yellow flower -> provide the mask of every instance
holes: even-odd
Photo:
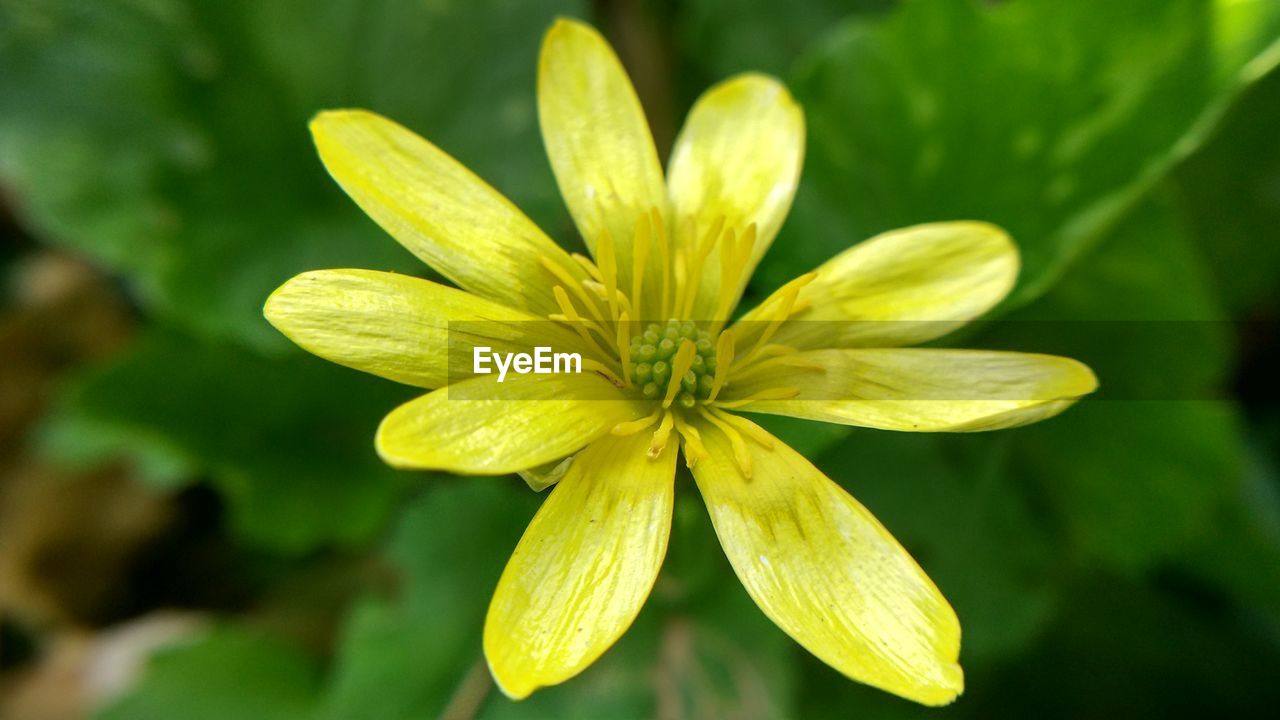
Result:
[[[1049,417],[1097,387],[1090,369],[1070,359],[1017,353],[902,348],[935,338],[988,310],[1012,288],[1019,267],[1015,247],[1000,229],[978,222],[937,223],[893,231],[863,242],[783,287],[732,325],[727,324],[747,281],[783,222],[798,182],[805,138],[802,111],[778,80],[757,74],[738,75],[712,88],[693,106],[664,175],[641,106],[618,59],[597,31],[562,19],[545,36],[539,67],[538,116],[556,179],[592,259],[563,251],[506,199],[431,143],[383,117],[357,110],[323,112],[310,124],[321,158],[340,186],[388,233],[461,289],[394,274],[364,270],[323,270],[294,277],[269,297],[264,314],[282,333],[321,358],[432,391],[390,412],[377,431],[376,449],[390,465],[474,474],[521,472],[535,481],[558,482],[530,524],[499,581],[485,623],[484,650],[497,685],[513,699],[567,680],[591,664],[628,629],[654,585],[669,541],[678,451],[690,467],[722,545],[741,582],[766,615],[809,651],[847,676],[924,704],[946,704],[962,691],[958,618],[923,570],[867,510],[802,456],[735,411],[778,414],[888,430],[967,431],[1009,427]],[[503,386],[490,374],[449,383],[449,323],[467,323],[470,343],[502,349],[525,345],[520,328],[545,327],[543,344],[581,352],[585,373],[524,376]]]

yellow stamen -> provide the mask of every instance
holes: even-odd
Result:
[[[672,263],[670,241],[666,228],[666,224],[660,213],[655,209],[651,209],[650,214],[659,250],[662,283],[661,288],[661,309],[660,318],[670,317],[672,284],[671,279],[671,273]]]
[[[649,214],[645,212],[637,222],[632,248],[633,258],[631,292],[632,305],[634,312],[633,316],[638,320],[643,320],[642,309],[642,296],[644,272],[646,268],[652,235],[652,221]]]
[[[816,273],[807,273],[796,278],[785,285],[773,294],[761,307],[761,314],[768,319],[768,323],[750,351],[739,361],[744,366],[749,364],[766,345],[768,341],[776,332],[778,328],[790,315],[791,309],[796,300],[801,289],[816,277]]]
[[[799,370],[808,370],[825,371],[825,367],[820,364],[802,357],[798,357],[799,351],[789,346],[771,344],[764,347],[754,360],[750,363],[738,366],[733,369],[733,377],[736,382],[744,382],[745,378],[756,376],[762,372],[779,366]]]
[[[647,453],[649,458],[654,459],[660,457],[668,442],[674,421],[674,413],[669,410],[664,410],[662,420],[658,428],[654,433],[650,446]]]
[[[584,280],[582,284],[585,288],[591,291],[597,297],[602,300],[606,300],[607,288],[603,285],[594,281],[588,280]],[[621,289],[617,289],[614,294],[616,304],[624,311],[630,314],[631,305],[629,300]]]
[[[687,467],[693,468],[698,461],[709,456],[701,440],[699,431],[682,419],[678,413],[673,413],[675,425],[684,442],[684,453]]]
[[[591,327],[595,324],[581,317],[562,286],[557,285],[552,288],[554,296],[563,313],[563,318],[583,339],[603,357],[609,356],[608,354],[588,331],[588,329],[593,329],[603,334],[603,329],[598,326]],[[551,319],[560,319],[553,315]]]
[[[566,287],[570,287],[597,320],[604,320],[603,315],[590,297],[581,286],[578,280],[573,277],[566,269],[554,261],[544,256],[539,256],[538,262]]]
[[[692,219],[689,224],[689,242],[693,251],[685,254],[685,286],[682,293],[683,301],[682,307],[677,307],[681,317],[692,317],[700,286],[705,260],[724,230],[725,218],[721,214],[712,224],[701,243],[698,243],[694,224]],[[729,230],[729,242],[732,242],[732,230]]]
[[[578,253],[572,253],[571,258],[577,262],[588,274],[592,278],[598,282],[602,282],[602,276],[600,271],[590,258]]]
[[[700,405],[699,410],[700,414],[722,432],[730,441],[735,459],[745,478],[750,479],[752,475],[752,462],[750,453],[740,433]]]
[[[617,335],[616,338],[616,346],[619,352],[625,382],[627,386],[631,386],[631,369],[629,335],[629,329],[628,325],[629,317],[628,313],[623,312],[616,326]]]
[[[753,394],[743,399],[725,402],[718,402],[716,407],[727,409],[737,408],[757,401],[774,400],[782,400],[794,398],[801,393],[800,388],[790,387],[777,387],[767,389]]]
[[[733,360],[734,348],[733,334],[731,330],[724,330],[718,337],[716,350],[717,364],[711,389],[707,398],[708,402],[714,401],[725,383]]]
[[[617,297],[617,261],[615,247],[609,231],[603,230],[597,240],[596,251],[601,278],[606,290],[605,294],[610,310],[610,318],[616,320],[619,316]]]
[[[707,410],[726,423],[733,426],[766,449],[772,450],[774,446],[774,440],[763,428],[746,418],[714,408],[710,406]]]
[[[680,389],[683,376],[690,370],[696,351],[696,345],[691,341],[686,339],[682,343],[672,360],[671,371],[671,376],[663,403],[664,408],[669,407]]]
[[[611,433],[616,436],[626,436],[634,434],[648,428],[658,421],[664,412],[660,407],[647,417],[636,420],[620,423],[616,425],[612,428]]]
[[[735,242],[731,233],[720,245],[720,273],[721,279],[718,299],[713,323],[709,331],[713,335],[722,329],[739,297],[744,286],[750,254],[756,240],[756,224],[751,222]]]
[[[603,376],[618,388],[626,387],[623,381],[617,374],[600,362],[590,358],[582,358],[582,367],[588,370],[594,371]]]

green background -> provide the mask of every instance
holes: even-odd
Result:
[[[20,448],[58,467],[85,468],[122,459],[150,495],[180,499],[177,523],[207,523],[135,582],[133,607],[108,609],[111,622],[170,605],[209,613],[208,629],[153,658],[136,684],[96,713],[104,720],[429,718],[617,718],[1183,717],[1268,717],[1280,704],[1280,410],[1274,369],[1280,361],[1280,38],[1280,4],[1272,0],[748,1],[250,0],[0,0],[0,185],[13,219],[0,270],[16,277],[28,255],[54,250],[87,259],[129,304],[130,340],[111,354],[62,369],[39,416],[22,430]],[[592,21],[615,43],[644,100],[663,156],[689,104],[709,83],[744,70],[781,76],[807,111],[807,157],[796,206],[748,292],[755,298],[875,232],[926,221],[976,217],[1005,226],[1019,243],[1025,266],[1014,296],[993,314],[1008,321],[972,327],[946,344],[1056,352],[1080,358],[1097,370],[1105,392],[1038,426],[983,435],[917,435],[769,423],[878,515],[933,577],[962,618],[967,691],[951,708],[928,710],[849,682],[795,646],[757,611],[731,574],[688,476],[681,476],[671,553],[654,595],[625,639],[579,678],[514,705],[485,685],[479,638],[489,593],[539,499],[514,477],[469,479],[391,471],[378,462],[370,442],[379,418],[414,391],[327,364],[294,348],[260,317],[265,295],[295,273],[330,266],[428,273],[359,211],[326,176],[307,135],[306,120],[321,108],[369,107],[430,138],[509,196],[553,236],[572,243],[572,228],[543,154],[533,98],[540,35],[559,14]],[[4,659],[7,671],[38,661],[52,625],[0,607],[29,651]],[[1179,328],[1162,339],[1114,332],[1113,320]]]

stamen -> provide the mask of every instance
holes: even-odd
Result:
[[[669,407],[682,386],[682,381],[685,375],[691,369],[693,359],[696,353],[696,345],[691,341],[686,339],[681,344],[672,361],[672,367],[671,376],[663,403],[664,408]]]
[[[583,339],[587,343],[603,357],[607,357],[608,353],[604,349],[587,330],[594,329],[598,332],[603,333],[603,329],[584,319],[579,314],[562,286],[557,285],[552,288],[554,296],[563,313],[564,318],[570,325]],[[554,315],[551,319],[558,319]]]
[[[622,379],[617,376],[617,374],[600,362],[590,358],[583,358],[581,361],[583,368],[594,371],[608,379],[612,384],[619,388],[623,388],[626,386]]]
[[[735,381],[742,382],[745,378],[754,376],[765,370],[778,366],[784,366],[792,369],[826,371],[825,367],[817,362],[800,357],[798,350],[790,346],[775,344],[771,344],[764,347],[754,360],[734,368],[733,375]]]
[[[694,252],[685,254],[685,286],[682,293],[683,305],[678,311],[682,317],[692,317],[701,281],[705,260],[724,230],[725,218],[722,214],[715,219],[700,245],[697,241],[694,222],[690,219],[689,228],[690,241]],[[732,230],[729,230],[729,242],[732,242]]]
[[[755,342],[753,348],[739,361],[744,365],[749,364],[762,349],[784,321],[790,316],[790,311],[801,289],[816,277],[816,273],[807,273],[796,278],[785,285],[773,294],[761,307],[761,314],[769,318],[769,322],[760,336]]]
[[[718,300],[713,323],[710,329],[711,334],[719,332],[727,321],[729,315],[737,301],[745,284],[744,277],[748,269],[748,261],[756,239],[756,224],[751,222],[735,242],[731,234],[720,246],[720,264],[721,278]]]
[[[655,230],[661,264],[661,275],[662,279],[661,294],[661,310],[660,317],[670,317],[672,284],[671,277],[672,262],[670,240],[666,228],[665,221],[656,208],[650,211],[652,225]]]
[[[602,231],[597,240],[597,249],[598,266],[606,292],[606,299],[609,305],[610,317],[615,320],[619,317],[617,298],[617,261],[614,243],[610,234],[607,229]]]
[[[583,280],[582,285],[593,293],[601,300],[607,300],[607,288],[603,285],[594,281],[588,280]],[[621,289],[616,289],[614,295],[616,304],[624,311],[630,314],[631,304],[627,296],[623,293]]]
[[[577,262],[588,274],[592,278],[598,282],[602,282],[602,276],[600,271],[590,258],[578,253],[572,253],[571,258]]]
[[[563,267],[545,256],[538,256],[538,262],[566,287],[570,288],[579,298],[597,320],[604,320],[603,315],[575,278]]]
[[[619,351],[625,382],[628,387],[631,385],[631,365],[628,322],[629,317],[628,313],[623,312],[616,326],[617,335],[616,338],[616,346]]]
[[[664,410],[662,420],[658,428],[654,433],[650,446],[647,452],[649,459],[655,459],[660,457],[668,442],[674,421],[674,413],[669,410]]]
[[[784,400],[793,398],[800,394],[800,389],[793,387],[777,387],[767,389],[753,394],[743,399],[725,402],[718,402],[717,407],[725,409],[729,409],[738,408],[751,403],[759,401],[772,400]]]
[[[735,459],[746,479],[750,479],[752,475],[752,461],[750,453],[741,435],[732,427],[703,408],[699,407],[700,414],[722,432],[730,440]]]
[[[684,440],[684,453],[687,467],[693,468],[698,461],[709,455],[702,442],[699,431],[694,427],[685,421],[677,414],[673,414],[676,428]]]
[[[649,213],[643,213],[637,221],[632,250],[633,256],[631,294],[634,317],[638,320],[643,320],[642,310],[642,300],[643,280],[650,248],[652,233],[652,221]]]
[[[721,420],[734,427],[768,450],[772,450],[774,446],[774,439],[763,428],[746,418],[714,408],[709,406],[708,411],[715,415]]]
[[[733,334],[731,330],[725,330],[719,336],[716,349],[717,363],[712,386],[708,398],[708,402],[714,401],[725,383],[728,375],[729,369],[733,362],[734,348]]]
[[[659,417],[664,413],[664,409],[658,408],[647,417],[636,420],[620,423],[614,426],[611,431],[611,434],[617,436],[628,436],[636,433],[648,428],[658,421]]]

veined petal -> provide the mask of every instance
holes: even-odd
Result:
[[[541,315],[557,312],[549,277],[537,260],[542,255],[581,276],[573,260],[507,199],[435,145],[390,120],[364,110],[336,110],[319,113],[309,124],[319,153],[330,174],[371,218],[415,255],[461,287],[486,298]]]
[[[843,424],[902,431],[949,432],[993,430],[1027,424],[1054,416],[1097,387],[1097,378],[1087,366],[1070,358],[1013,352],[919,348],[815,350],[786,357],[787,362],[749,374],[721,394],[724,401],[748,397],[766,388],[784,386],[800,390],[796,397],[784,400],[759,400],[738,407],[740,411],[770,413]]]
[[[578,374],[526,375],[500,383],[494,374],[464,380],[430,393],[398,407],[383,420],[376,434],[376,448],[383,460],[396,467],[440,470],[468,474],[500,474],[525,470],[571,454],[623,422],[641,418],[650,410],[644,404],[627,399],[608,381],[593,372]]]
[[[552,323],[460,290],[405,275],[358,269],[310,271],[294,277],[277,289],[267,300],[263,314],[281,332],[304,349],[333,362],[409,385],[432,388],[448,383],[449,352],[467,354],[471,345],[487,345],[500,352],[528,351],[532,344],[530,334],[544,334],[557,350],[580,351],[577,338]],[[450,323],[456,323],[451,343]]]
[[[742,476],[727,437],[706,424],[701,433],[709,455],[691,468],[725,553],[749,594],[771,620],[817,657],[849,677],[929,706],[950,703],[963,689],[963,676],[958,660],[960,629],[955,613],[925,573],[868,510],[796,452],[775,438],[772,450],[749,441],[753,470],[750,480]]]
[[[676,223],[692,215],[700,228],[708,228],[723,216],[726,228],[733,228],[740,233],[753,222],[756,226],[755,243],[742,277],[742,285],[774,239],[791,206],[798,183],[804,154],[805,132],[803,111],[782,83],[769,76],[749,72],[726,80],[707,90],[694,105],[676,141],[669,164],[669,196]],[[698,305],[708,310],[720,282],[718,254],[713,253],[707,258]]]
[[[630,278],[632,241],[640,215],[654,208],[665,213],[666,195],[662,172],[647,120],[624,68],[609,44],[595,29],[578,21],[557,19],[543,40],[538,77],[538,112],[544,140],[557,183],[587,247],[594,253],[600,233],[608,231],[616,247],[619,278]]]
[[[1016,247],[1004,230],[983,222],[961,221],[926,224],[890,231],[855,245],[816,269],[817,278],[800,292],[799,304],[810,306],[780,328],[774,341],[802,349],[837,347],[892,347],[917,344],[946,334],[968,321],[977,318],[1004,298],[1014,285],[1020,267]],[[749,339],[749,326],[737,334]],[[753,321],[753,311],[742,320]]]
[[[647,457],[648,432],[623,437],[605,436],[580,453],[530,523],[499,581],[487,615],[484,633],[484,651],[495,681],[507,696],[522,699],[540,687],[557,684],[578,674],[610,647],[629,628],[653,587],[666,551],[672,519],[676,449],[672,442],[657,460]]]

